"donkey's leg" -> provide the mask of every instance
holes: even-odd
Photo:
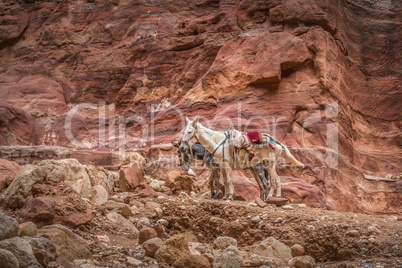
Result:
[[[275,168],[271,167],[269,170],[270,177],[272,177],[272,181],[274,185],[277,190],[276,195],[276,197],[280,197],[281,195],[281,184],[279,176],[276,171]],[[271,189],[272,191],[272,188]]]
[[[273,195],[274,190],[276,186],[276,178],[273,174],[272,172],[272,168],[273,162],[271,158],[272,158],[271,154],[269,154],[266,160],[263,162],[264,164],[265,169],[268,171],[269,175],[270,189],[268,195],[268,197],[272,197]]]
[[[210,178],[214,180],[211,182],[211,186],[214,182],[215,190],[215,195],[211,197],[214,199],[217,199],[219,195],[219,168],[215,168],[213,169],[212,170],[212,174],[213,178]]]
[[[226,170],[225,168],[221,168],[221,172],[223,180],[224,186],[224,194],[222,199],[225,200],[226,200],[229,193],[228,188],[228,186],[226,174]]]
[[[264,201],[268,198],[268,194],[269,186],[268,180],[270,180],[270,177],[268,172],[263,163],[261,165],[263,169],[263,176],[262,181],[264,185],[265,192],[264,199],[265,197]],[[271,182],[270,184],[272,184]]]
[[[214,171],[215,170],[211,169],[211,173],[208,180],[209,180],[209,184],[211,193],[211,198],[214,198],[215,195],[213,181]]]
[[[257,182],[258,185],[260,190],[260,197],[263,201],[264,199],[264,190],[263,186],[264,187],[258,172],[258,168],[257,166],[259,165],[253,167],[252,166],[250,170],[253,176]]]
[[[224,167],[226,168],[222,168],[222,173],[224,178],[225,186],[225,200],[233,200],[234,188],[233,190],[232,176],[231,178],[232,169],[229,167]]]
[[[274,154],[275,159],[273,161],[272,171],[273,170],[272,176],[275,176],[277,190],[276,197],[281,197],[281,181],[279,176],[276,171],[277,164],[282,151],[282,148],[277,148],[277,149]]]
[[[220,170],[221,169],[218,168],[214,169],[214,174],[215,190],[215,199],[218,199],[219,195],[219,190],[220,192],[219,185]]]
[[[264,165],[265,164],[261,163],[254,167],[257,167],[256,171],[261,182],[263,189],[264,189],[263,194],[261,198],[264,201],[268,196],[268,180],[266,176],[265,178],[265,173],[269,173],[264,169]]]

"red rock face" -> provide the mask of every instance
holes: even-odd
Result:
[[[3,48],[14,43],[21,35],[28,25],[29,19],[27,12],[25,9],[18,5],[18,3],[14,2],[7,3],[7,1],[4,3],[0,3],[0,48]]]
[[[17,107],[1,102],[0,103],[0,145],[33,145],[38,143],[38,135],[36,127],[32,118],[27,112]]]
[[[243,130],[256,128],[271,134],[290,147],[293,154],[309,167],[305,170],[289,168],[287,160],[281,158],[278,172],[283,179],[283,192],[293,202],[306,202],[311,205],[332,209],[372,213],[397,213],[400,208],[400,182],[381,180],[388,174],[399,175],[402,171],[400,152],[402,141],[400,130],[401,92],[399,88],[399,22],[398,11],[401,7],[399,1],[349,1],[343,2],[294,0],[285,2],[276,0],[264,1],[239,0],[235,1],[198,1],[193,2],[155,1],[135,4],[125,1],[83,3],[74,1],[1,4],[0,24],[5,25],[0,31],[0,100],[25,111],[16,116],[8,108],[0,110],[1,125],[0,140],[1,145],[39,144],[64,146],[93,151],[93,156],[83,157],[83,161],[97,162],[105,166],[113,166],[110,152],[102,160],[100,152],[139,148],[149,157],[146,173],[162,180],[170,170],[177,169],[174,151],[150,148],[154,144],[163,144],[181,138],[180,133],[185,124],[184,117],[202,116],[201,121],[217,130],[225,130],[232,124]],[[236,191],[247,199],[259,192],[247,172],[234,173]],[[20,161],[39,157],[26,152]],[[1,155],[14,155],[0,150]]]

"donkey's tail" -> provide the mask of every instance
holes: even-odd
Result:
[[[276,140],[274,141],[276,142],[280,145],[285,149],[285,152],[288,158],[294,163],[299,166],[304,168],[306,166],[300,162],[292,155],[287,147],[282,143]]]

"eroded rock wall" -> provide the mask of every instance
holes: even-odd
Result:
[[[231,123],[242,129],[256,128],[269,132],[289,146],[296,157],[310,167],[304,170],[290,168],[283,159],[279,172],[283,179],[284,194],[301,202],[308,199],[317,206],[333,209],[374,213],[397,213],[401,199],[401,181],[378,179],[388,174],[399,175],[401,171],[401,154],[402,138],[400,129],[401,93],[399,79],[401,67],[399,53],[401,4],[397,1],[320,1],[316,0],[262,1],[241,0],[219,1],[114,1],[28,1],[1,3],[0,60],[0,99],[6,103],[1,128],[2,145],[53,145],[104,151],[138,147],[147,151],[152,144],[162,144],[178,138],[185,122],[182,115],[193,117],[199,114],[217,130],[227,129]],[[169,162],[176,154],[172,150],[157,161]]]

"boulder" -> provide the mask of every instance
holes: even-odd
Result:
[[[100,206],[108,200],[108,193],[106,189],[103,186],[99,185],[94,185],[96,186],[92,187],[89,193],[89,198],[93,205],[98,206]]]
[[[85,210],[71,213],[67,216],[63,218],[63,222],[67,225],[74,228],[87,223],[91,221],[92,219],[92,212],[90,208],[86,208]]]
[[[212,267],[215,268],[229,268],[227,267],[234,268],[241,268],[243,264],[243,262],[242,257],[235,253],[234,251],[230,250],[225,250],[222,254],[215,258]]]
[[[146,255],[147,255],[153,258],[157,250],[163,245],[163,241],[158,237],[156,237],[148,240],[143,243],[142,246],[144,248]]]
[[[271,197],[267,197],[269,198],[265,201],[268,203],[272,204],[276,204],[278,206],[282,206],[287,205],[285,204],[289,201],[288,200],[287,198]]]
[[[177,179],[175,178],[181,174],[181,173],[177,171],[172,171],[168,173],[166,178],[165,181],[165,186],[171,188],[173,187],[175,179]]]
[[[264,206],[265,208],[266,204],[261,198],[256,198],[255,202],[258,206],[263,208]]]
[[[10,186],[6,190],[4,194],[4,202],[7,207],[14,208],[19,208],[23,206],[27,197],[31,195],[33,185],[40,183],[55,186],[63,182],[69,186],[77,192],[83,197],[88,198],[91,185],[88,175],[85,170],[85,166],[81,165],[76,159],[63,159],[61,160],[44,160],[31,165],[24,166],[14,179]]]
[[[25,204],[23,208],[19,213],[19,214],[23,219],[35,222],[36,223],[38,222],[51,223],[55,217],[56,213],[55,209],[56,205],[55,201],[50,200],[43,198],[31,198],[31,197],[27,199]]]
[[[20,165],[14,162],[6,160],[7,159],[0,159],[0,191],[7,187],[12,181],[22,168]]]
[[[36,259],[42,266],[46,267],[47,264],[52,261],[55,261],[57,257],[56,248],[50,240],[46,238],[40,237],[23,237],[23,239],[27,241],[30,244]]]
[[[146,165],[146,161],[147,162],[144,157],[140,154],[136,152],[125,152],[124,157],[119,163],[119,167],[120,167],[131,164],[132,163],[138,163],[142,165],[142,166]]]
[[[242,255],[243,263],[244,267],[258,267],[264,265],[265,262],[268,257],[264,257],[259,255],[247,252],[243,252],[244,251],[240,252],[241,257]]]
[[[91,258],[91,253],[87,244],[84,239],[74,233],[69,229],[61,225],[48,225],[38,230],[38,236],[43,237],[49,239],[53,243],[56,248],[57,254],[67,256],[68,260],[72,261],[76,259],[84,259]]]
[[[124,217],[120,214],[115,212],[111,212],[106,215],[109,220],[114,223],[117,229],[124,231],[128,231],[132,234],[134,238],[137,238],[139,233],[138,229],[136,228],[132,222]]]
[[[36,236],[37,232],[37,228],[36,224],[30,221],[26,221],[28,222],[21,223],[19,226],[20,231],[19,234],[20,237],[24,236],[28,237],[32,237]]]
[[[149,186],[151,186],[154,190],[158,192],[161,191],[161,186],[158,180],[151,180],[151,183],[150,181]]]
[[[213,248],[216,249],[220,250],[224,250],[228,247],[230,246],[234,246],[237,247],[237,240],[231,237],[219,237],[215,239],[213,243]]]
[[[13,237],[18,236],[19,232],[19,225],[17,220],[7,215],[0,211],[0,240],[2,240]]]
[[[151,197],[149,198],[155,197],[158,195],[156,191],[150,186],[144,182],[142,182],[134,191],[135,192],[129,194],[133,194],[128,196],[128,198],[132,198],[132,197],[136,198],[141,197],[139,198],[144,198]]]
[[[298,268],[315,268],[315,260],[310,256],[297,256],[299,257],[295,257],[289,260],[288,264],[293,267]]]
[[[254,250],[253,253],[263,256],[268,257],[272,257],[281,259],[283,262],[287,263],[292,257],[291,250],[288,246],[274,238],[275,237],[269,237],[261,242]]]
[[[111,200],[106,202],[105,202],[101,205],[104,207],[109,210],[111,210],[117,212],[122,215],[128,217],[133,215],[129,205],[124,203],[112,201]]]
[[[127,257],[127,264],[128,264],[133,267],[139,267],[142,263],[142,261],[134,258],[132,257]]]
[[[173,267],[180,268],[210,268],[211,266],[207,258],[201,255],[186,255],[177,260],[173,263]]]
[[[114,188],[114,181],[115,177],[113,172],[107,170],[102,167],[96,167],[92,165],[86,165],[85,168],[90,180],[92,186],[98,186],[96,185],[103,186],[107,191],[108,192],[112,192]]]
[[[138,162],[133,162],[128,165],[122,166],[120,169],[119,184],[119,188],[124,192],[131,192],[142,183],[144,183],[144,173],[142,165]]]
[[[37,263],[37,261],[31,247],[29,243],[23,239],[19,237],[15,237],[11,238],[0,241],[0,248],[3,249],[10,251],[18,260],[20,267],[26,267],[33,264]]]
[[[161,225],[159,224],[157,224],[153,226],[153,228],[156,232],[158,237],[161,238],[162,238],[164,233],[165,233],[165,228]]]
[[[150,239],[155,238],[157,237],[157,233],[153,228],[145,227],[147,228],[142,228],[139,232],[138,240],[139,239],[138,243],[141,244],[149,240]]]
[[[294,244],[296,245],[291,246],[291,252],[293,257],[301,256],[303,255],[305,251],[304,247],[299,244]]]
[[[137,222],[136,227],[137,225],[138,230],[141,230],[143,228],[152,226],[151,225],[151,223],[149,219],[145,217],[140,218]]]
[[[5,268],[14,268],[19,267],[19,262],[17,258],[9,251],[4,249],[0,249],[0,267]]]
[[[199,189],[197,183],[196,177],[191,175],[179,175],[174,178],[173,181],[169,181],[171,180],[165,182],[165,186],[169,187],[174,194],[177,194],[181,192],[186,192],[184,193],[191,194],[191,192],[199,193]]]
[[[58,267],[60,266],[64,268],[76,268],[77,266],[72,263],[66,256],[62,255],[61,255],[57,258],[56,263],[56,267]],[[94,268],[90,266],[89,268]]]
[[[190,254],[187,243],[184,236],[182,235],[175,235],[167,240],[164,245],[157,250],[155,254],[155,258],[158,262],[158,263],[171,265],[172,264],[177,260],[186,255]]]

